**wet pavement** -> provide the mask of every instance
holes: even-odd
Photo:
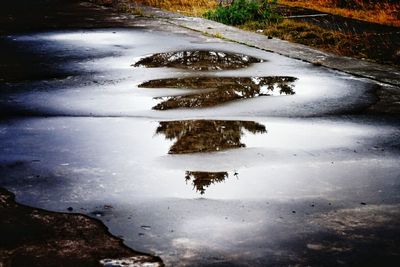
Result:
[[[27,64],[7,65],[11,74],[1,76],[0,171],[0,185],[15,193],[19,202],[54,211],[73,210],[102,220],[114,235],[119,236],[133,249],[160,256],[167,266],[273,266],[280,265],[319,266],[387,264],[399,260],[400,209],[400,128],[398,115],[384,115],[371,108],[378,102],[378,85],[370,81],[246,46],[209,37],[177,28],[160,30],[154,22],[139,21],[137,26],[132,28],[66,29],[1,36],[2,47],[19,55]],[[214,64],[218,55],[235,55],[232,69],[226,61],[219,68],[187,67]],[[38,59],[32,65],[30,58]]]

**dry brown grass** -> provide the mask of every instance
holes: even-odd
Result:
[[[160,8],[168,10],[185,14],[185,15],[200,16],[206,12],[207,10],[215,8],[217,4],[215,0],[131,0],[137,3]]]
[[[366,21],[395,26],[400,26],[400,2],[392,0],[383,0],[379,1],[375,0],[350,0],[346,1],[340,0],[280,0],[277,2],[290,6],[308,8],[328,13],[334,14]]]
[[[284,20],[283,22],[275,24],[268,24],[263,29],[263,33],[266,35],[289,41],[303,44],[319,48],[319,49],[328,50],[337,54],[344,55],[354,54],[349,43],[353,40],[349,35],[334,31],[326,30],[320,27],[307,23],[301,22],[297,22],[290,20]],[[244,26],[245,29],[254,30],[257,28],[261,28],[256,24],[249,23]]]
[[[395,42],[388,36],[382,36],[371,33],[357,34],[346,33],[332,30],[328,30],[312,24],[303,22],[298,22],[291,20],[285,20],[280,23],[262,24],[256,22],[248,23],[242,28],[253,31],[262,29],[265,35],[272,36],[277,38],[318,48],[325,51],[332,52],[339,55],[370,59],[378,62],[398,65],[399,60],[399,56],[396,52]]]

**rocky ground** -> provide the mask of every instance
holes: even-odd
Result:
[[[69,208],[69,213],[56,213],[24,206],[16,203],[14,194],[0,188],[0,266],[8,267],[17,266],[118,266],[110,263],[126,262],[125,266],[164,266],[159,258],[136,252],[122,244],[122,240],[109,234],[107,229],[101,222],[79,214],[73,214],[73,209]]]

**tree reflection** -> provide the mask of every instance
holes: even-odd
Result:
[[[249,56],[241,54],[216,51],[207,51],[198,50],[194,51],[183,51],[153,54],[140,60],[133,65],[136,67],[146,67],[150,68],[163,67],[171,67],[204,71],[205,70],[216,70],[237,69],[246,67],[254,63],[262,62],[262,60]]]
[[[139,87],[148,88],[167,88],[190,89],[196,89],[200,91],[196,93],[177,96],[155,98],[162,101],[152,108],[159,110],[164,110],[180,108],[196,108],[209,107],[228,102],[241,99],[255,98],[261,96],[286,95],[295,95],[294,83],[298,78],[287,76],[270,76],[266,77],[193,77],[153,80],[139,85]]]
[[[266,133],[267,131],[264,125],[250,121],[237,121],[215,120],[187,120],[183,121],[170,121],[160,122],[160,123],[156,131],[157,134],[164,134],[166,138],[172,140],[176,139],[175,143],[170,147],[169,154],[174,154],[193,153],[218,151],[235,148],[246,147],[241,141],[244,129],[254,134],[261,133]]]
[[[206,190],[206,188],[213,184],[222,182],[223,181],[227,178],[228,178],[228,173],[226,172],[212,172],[186,171],[186,175],[185,176],[186,182],[191,181],[192,181],[193,186],[200,194],[204,194]]]

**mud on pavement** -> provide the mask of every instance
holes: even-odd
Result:
[[[124,245],[121,239],[114,237],[107,232],[107,228],[100,222],[83,215],[63,213],[55,213],[29,207],[15,203],[15,196],[4,189],[0,188],[0,266],[8,267],[15,266],[78,266],[129,266],[134,267],[147,266],[155,267],[164,266],[159,258],[136,252]],[[72,208],[68,209],[73,212]]]

